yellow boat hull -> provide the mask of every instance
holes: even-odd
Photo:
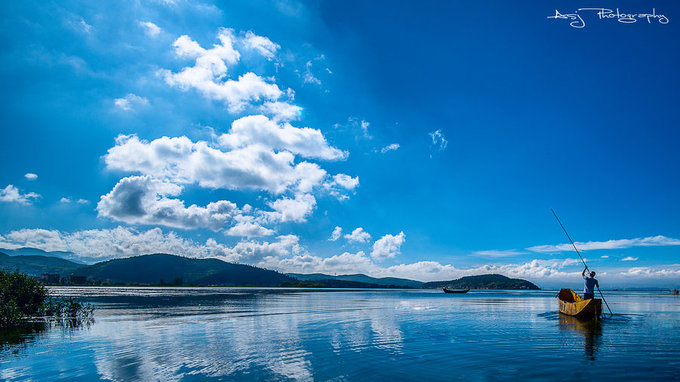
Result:
[[[584,299],[572,290],[568,289],[561,289],[558,297],[560,314],[561,313],[583,319],[588,319],[599,318],[602,312],[602,303],[601,299]]]

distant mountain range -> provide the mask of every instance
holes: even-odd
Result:
[[[46,255],[22,255],[10,256],[7,250],[0,251],[0,268],[13,270],[16,269],[29,275],[38,276],[44,273],[58,273],[67,275],[83,267],[85,265],[57,257]],[[48,253],[43,251],[44,254]]]
[[[230,263],[215,259],[197,259],[165,254],[152,254],[105,261],[89,265],[78,263],[61,257],[72,256],[71,252],[47,252],[32,248],[22,248],[14,250],[0,250],[0,269],[8,271],[18,270],[29,275],[39,277],[44,273],[59,274],[62,278],[72,274],[86,277],[89,283],[109,285],[129,285],[240,286],[283,286],[306,287],[357,288],[441,288],[445,287],[467,289],[540,289],[534,284],[525,280],[508,278],[500,275],[469,276],[449,281],[424,282],[400,278],[376,278],[361,274],[342,275],[283,273],[247,265]]]
[[[69,260],[75,263],[79,263],[74,253],[66,251],[56,251],[48,252],[40,249],[28,247],[21,247],[23,248],[11,249],[0,249],[0,253],[1,252],[11,256],[23,255],[28,256],[42,256],[55,257],[64,259]]]
[[[278,272],[247,265],[229,263],[215,259],[194,259],[164,254],[153,254],[106,261],[90,265],[79,264],[71,261],[51,256],[25,255],[8,256],[3,250],[0,254],[0,268],[9,271],[17,270],[32,276],[39,276],[45,273],[59,274],[63,277],[73,274],[87,277],[89,282],[100,282],[106,284],[165,285],[207,285],[230,286],[278,286],[286,282],[290,283],[299,281]]]

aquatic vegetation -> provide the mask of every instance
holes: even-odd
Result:
[[[46,288],[36,280],[24,274],[17,272],[6,272],[0,270],[0,327],[10,327],[18,325],[25,321],[38,319],[47,320],[75,320],[77,325],[79,321],[91,319],[93,312],[93,307],[70,298],[51,297]]]

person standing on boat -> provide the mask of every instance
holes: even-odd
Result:
[[[584,288],[584,299],[594,299],[594,290],[596,286],[599,288],[599,283],[594,277],[597,272],[591,271],[587,277],[586,274],[587,268],[583,270],[582,275],[584,279],[585,283]]]

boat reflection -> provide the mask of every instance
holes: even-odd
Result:
[[[577,332],[583,334],[584,338],[584,354],[587,359],[594,360],[599,347],[602,341],[601,337],[602,333],[601,321],[593,319],[586,320],[580,319],[576,317],[559,314],[559,327],[561,331],[570,332]]]

